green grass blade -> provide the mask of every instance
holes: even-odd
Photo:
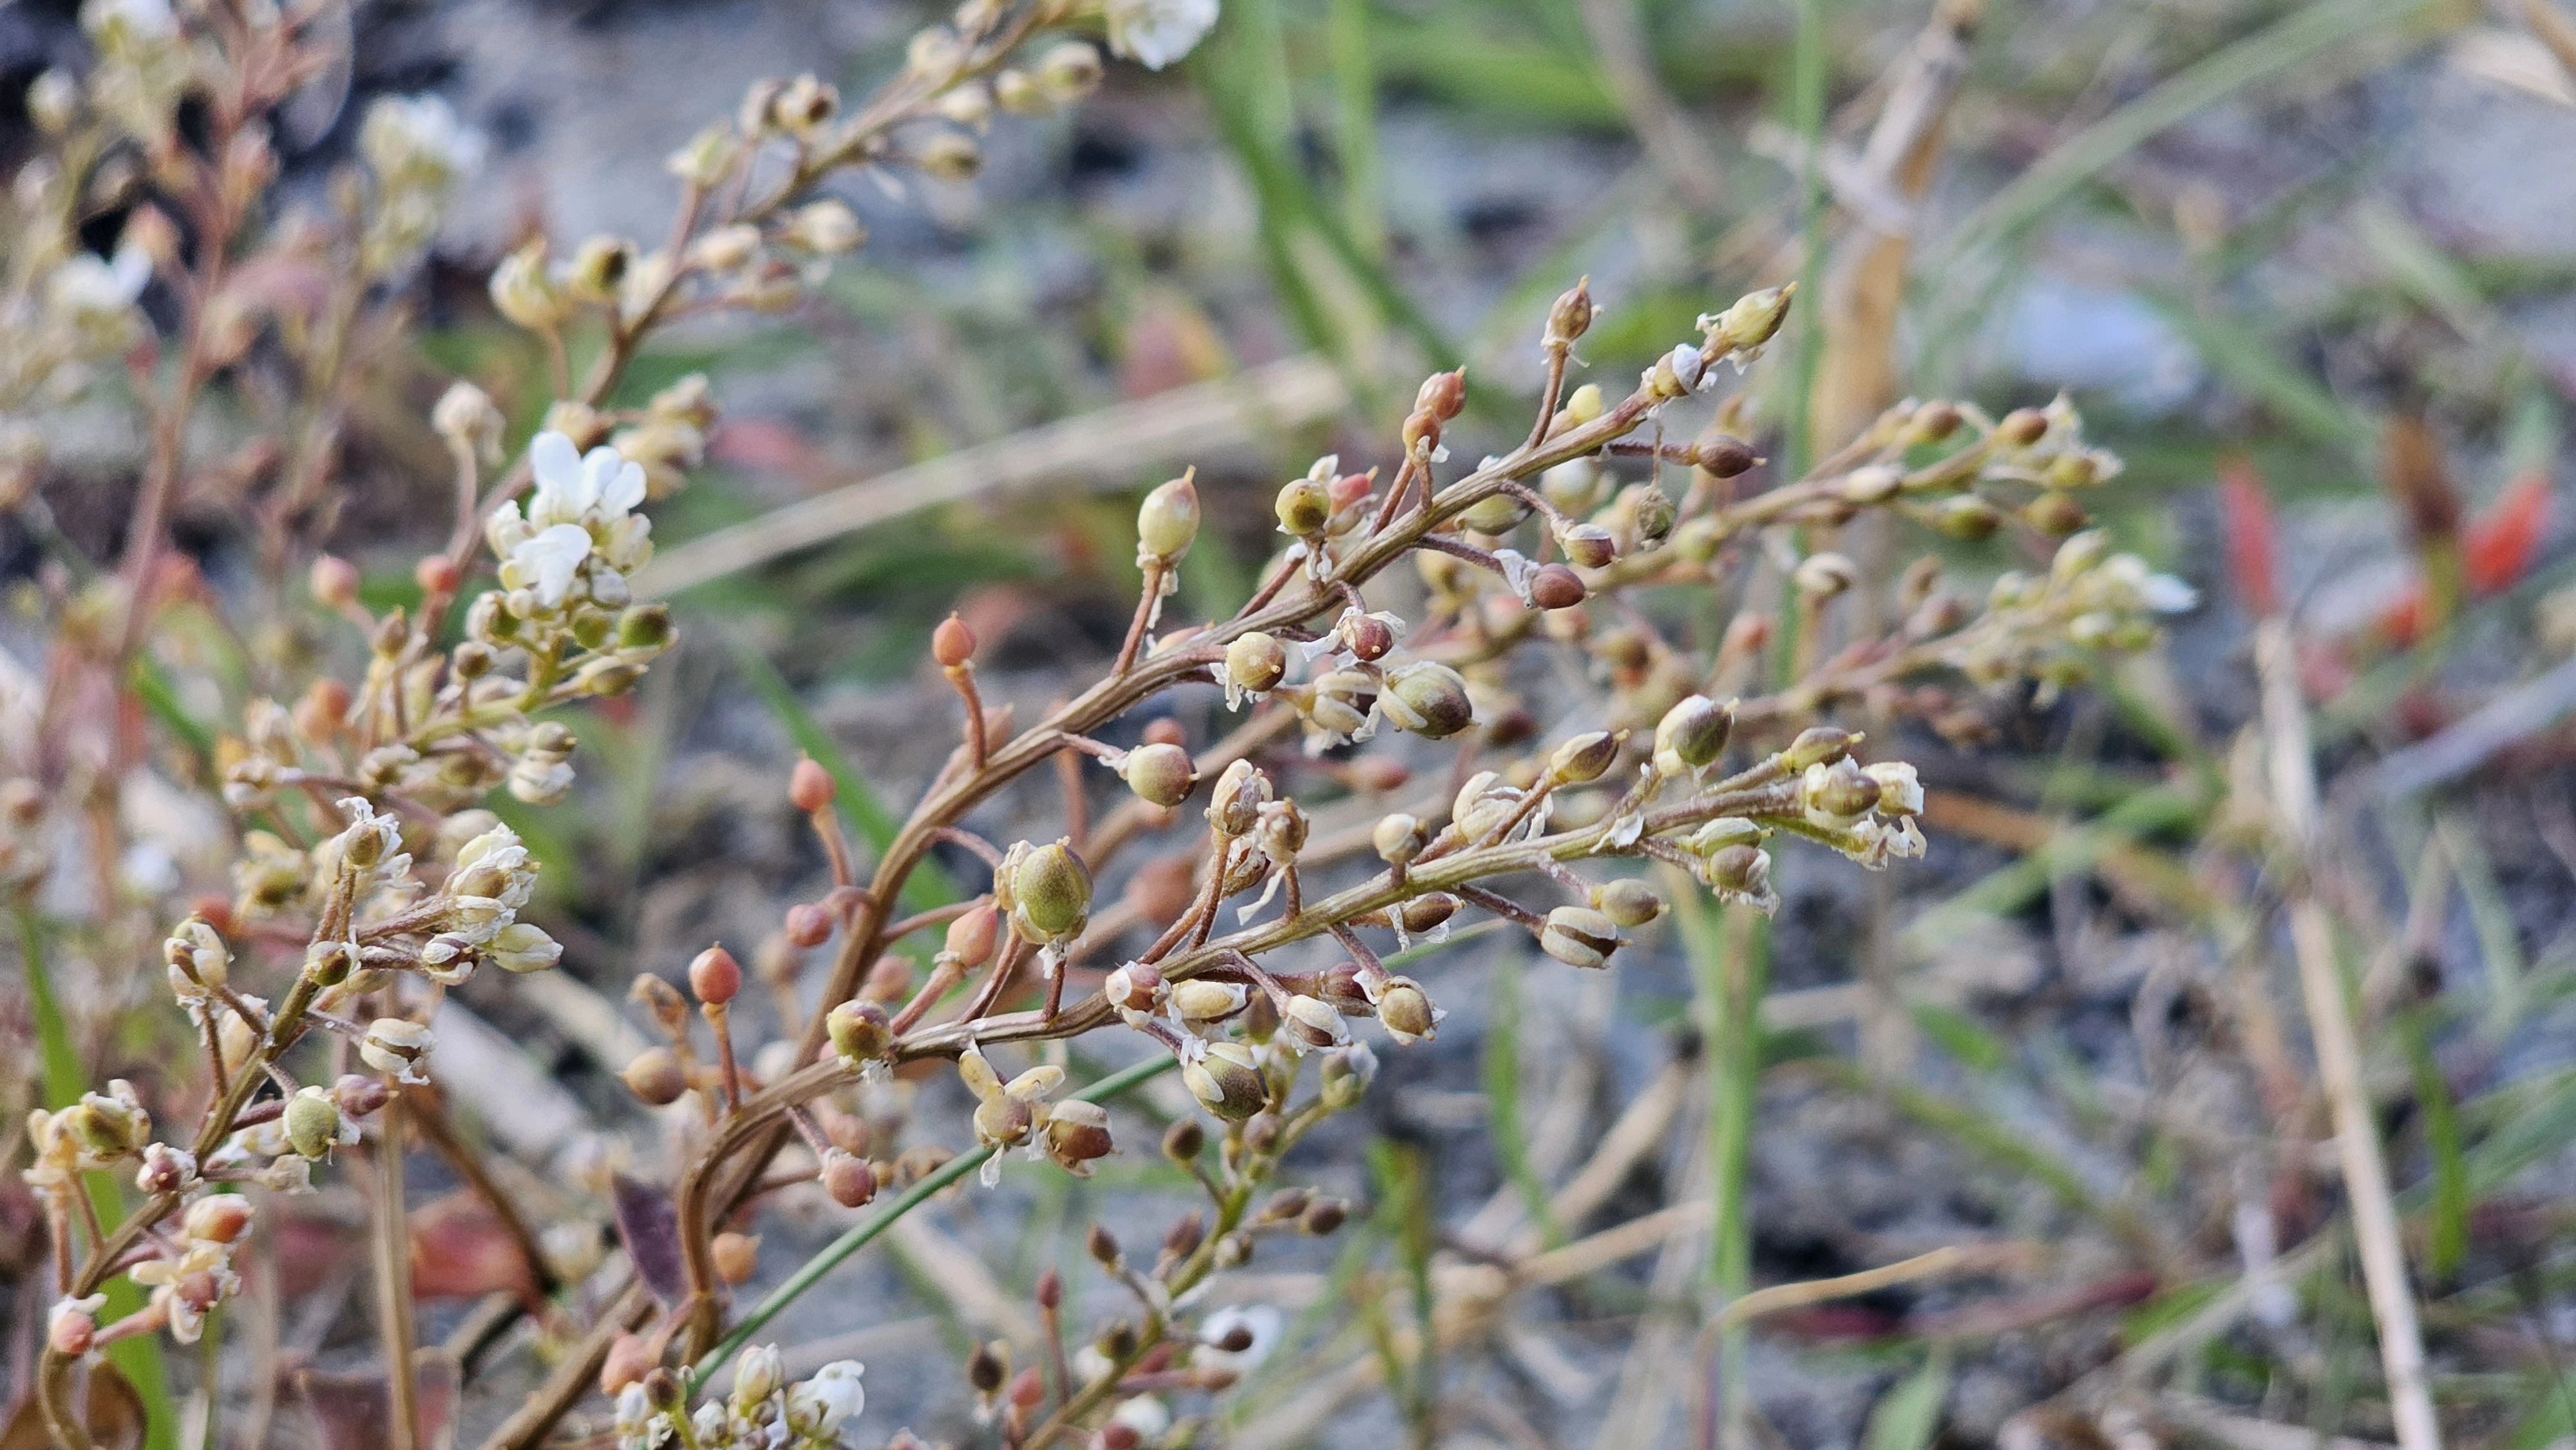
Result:
[[[1503,1174],[1519,1193],[1532,1219],[1551,1247],[1565,1242],[1564,1232],[1553,1216],[1546,1187],[1531,1164],[1519,1100],[1520,1054],[1522,1010],[1519,967],[1514,957],[1501,956],[1489,981],[1491,1012],[1482,1054],[1490,1134]]]
[[[1936,1435],[1951,1386],[1951,1369],[1946,1352],[1936,1351],[1921,1368],[1889,1390],[1872,1408],[1865,1434],[1865,1450],[1928,1450]]]
[[[16,912],[23,968],[27,981],[31,1013],[37,1030],[44,1096],[49,1106],[60,1109],[74,1104],[92,1087],[49,977],[42,924],[33,912],[21,906]],[[128,1377],[147,1413],[146,1450],[178,1450],[178,1424],[158,1336],[144,1335],[121,1340],[107,1348],[107,1357]],[[103,1171],[84,1175],[84,1187],[101,1222],[113,1226],[126,1217],[122,1194],[114,1178]],[[131,1279],[119,1273],[103,1287],[110,1321],[144,1308],[142,1291]]]

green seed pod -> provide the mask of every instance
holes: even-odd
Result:
[[[1286,648],[1273,636],[1255,630],[1240,636],[1228,645],[1225,658],[1226,681],[1235,689],[1257,694],[1266,692],[1276,687],[1287,670]]]
[[[1387,676],[1385,693],[1380,700],[1380,707],[1397,727],[1434,739],[1449,737],[1473,724],[1474,709],[1464,680],[1453,668],[1425,660],[1401,668]]]
[[[1945,499],[1934,510],[1932,524],[1937,531],[1948,537],[1964,541],[1980,541],[1992,536],[2004,523],[2003,512],[1981,496],[1971,493]]]
[[[888,1015],[882,1005],[866,1000],[852,1000],[835,1006],[827,1018],[827,1032],[836,1053],[845,1063],[856,1065],[881,1060],[890,1048],[893,1036]]]
[[[1159,485],[1146,496],[1138,512],[1139,557],[1166,565],[1178,562],[1189,550],[1200,527],[1200,504],[1192,476],[1186,475]]]
[[[1143,745],[1129,753],[1121,769],[1122,777],[1137,796],[1155,806],[1176,807],[1187,797],[1198,779],[1188,750],[1166,742]]]
[[[1616,758],[1625,735],[1595,730],[1562,743],[1551,756],[1548,770],[1551,780],[1561,785],[1589,783],[1604,774]]]
[[[1844,757],[1862,739],[1858,734],[1829,725],[1818,725],[1801,732],[1778,757],[1782,768],[1792,774],[1803,774],[1809,766],[1829,763]]]
[[[1642,881],[1632,878],[1622,878],[1605,884],[1593,892],[1593,905],[1600,913],[1619,926],[1632,928],[1644,925],[1658,918],[1665,909],[1665,902],[1659,893]]]
[[[1498,492],[1476,502],[1458,515],[1459,522],[1473,532],[1491,536],[1505,535],[1527,518],[1531,510],[1525,501],[1509,493]]]
[[[1739,843],[1726,846],[1712,853],[1708,859],[1707,878],[1712,887],[1730,897],[1762,898],[1769,893],[1770,858],[1767,852],[1752,845]]]
[[[287,1101],[283,1115],[283,1126],[288,1142],[297,1154],[308,1159],[323,1158],[339,1140],[343,1122],[340,1108],[319,1088],[306,1088]]]
[[[1331,518],[1331,502],[1326,484],[1309,477],[1293,480],[1280,490],[1275,501],[1275,510],[1282,532],[1302,538],[1320,534]]]
[[[1721,706],[1701,694],[1684,697],[1664,713],[1656,728],[1654,759],[1658,769],[1671,776],[1707,769],[1723,755],[1731,736],[1734,719],[1734,702]]]
[[[1812,765],[1805,772],[1801,783],[1810,819],[1821,816],[1831,821],[1846,822],[1857,819],[1877,805],[1879,794],[1878,783],[1847,755],[1829,764]]]
[[[1202,1105],[1220,1117],[1240,1122],[1261,1111],[1267,1102],[1267,1084],[1248,1049],[1239,1043],[1223,1041],[1211,1044],[1197,1061],[1185,1063],[1182,1070],[1183,1082]]]
[[[1796,289],[1796,283],[1745,294],[1718,317],[1715,331],[1718,337],[1738,351],[1749,350],[1760,346],[1776,334],[1786,316]]]
[[[1018,866],[1012,885],[1018,918],[1035,940],[1057,940],[1078,932],[1087,917],[1092,895],[1092,882],[1086,866],[1063,839],[1028,853]]]
[[[630,607],[622,613],[617,622],[617,643],[620,648],[659,651],[668,647],[675,637],[675,631],[667,605],[654,604]]]

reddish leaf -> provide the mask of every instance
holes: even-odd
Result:
[[[537,1292],[524,1255],[487,1204],[471,1192],[457,1192],[424,1205],[410,1215],[414,1293],[420,1299],[473,1298],[504,1290],[534,1302]]]
[[[2220,459],[2221,500],[2229,575],[2237,595],[2250,612],[2265,618],[2278,612],[2280,605],[2276,577],[2276,526],[2261,476],[2249,460],[2233,455]]]
[[[2471,588],[2479,594],[2492,594],[2510,587],[2529,571],[2549,523],[2553,504],[2551,480],[2545,470],[2536,469],[2517,476],[2492,507],[2470,524],[2464,539],[2464,569]]]
[[[621,1174],[612,1178],[615,1224],[639,1280],[666,1306],[679,1304],[687,1295],[687,1277],[675,1208],[663,1190]]]

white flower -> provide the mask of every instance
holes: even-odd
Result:
[[[674,1431],[667,1420],[653,1410],[643,1385],[639,1382],[626,1385],[617,1398],[614,1424],[620,1450],[652,1450],[669,1439]]]
[[[446,888],[451,894],[491,897],[512,912],[524,907],[532,895],[537,869],[520,838],[507,825],[497,825],[467,841],[457,852],[454,871]]]
[[[581,456],[567,435],[551,430],[538,434],[529,447],[534,481],[527,514],[528,521],[537,527],[592,519],[604,524],[619,520],[644,500],[647,480],[643,468],[609,447],[596,448]]]
[[[382,96],[371,104],[362,126],[358,147],[372,169],[383,178],[414,175],[433,185],[444,185],[478,170],[486,147],[481,134],[463,125],[448,102],[435,94],[411,97]]]
[[[555,523],[520,541],[505,559],[501,573],[505,586],[533,588],[543,606],[551,609],[562,605],[581,567],[591,554],[592,540],[588,531],[575,523]]]
[[[844,1423],[862,1414],[866,1397],[861,1381],[865,1366],[854,1360],[840,1360],[826,1364],[808,1380],[791,1387],[787,1393],[787,1424],[799,1433],[820,1439],[832,1435]]]
[[[402,1018],[378,1018],[370,1024],[360,1044],[359,1053],[362,1060],[379,1071],[395,1075],[398,1081],[408,1084],[424,1084],[429,1081],[417,1068],[434,1047],[434,1036],[427,1027]]]
[[[524,973],[544,970],[552,967],[561,959],[562,947],[540,928],[526,922],[517,922],[501,929],[485,949],[485,953],[495,964],[512,973]]]
[[[2154,573],[2141,580],[2139,587],[2141,599],[2147,608],[2158,613],[2177,614],[2192,610],[2198,603],[2198,593],[2188,583],[2170,574]]]
[[[737,1415],[749,1418],[757,1408],[779,1390],[783,1379],[782,1356],[775,1345],[761,1345],[745,1349],[737,1362],[733,1387],[730,1396],[732,1410]]]
[[[120,246],[112,261],[84,250],[58,266],[48,282],[49,294],[54,307],[80,318],[121,313],[138,299],[154,272],[152,258],[138,246]]]
[[[1877,784],[1879,791],[1878,810],[1883,816],[1896,817],[1920,815],[1925,805],[1924,792],[1915,769],[1909,762],[1882,762],[1864,767],[1864,773]]]
[[[128,35],[138,38],[159,38],[177,33],[177,21],[168,0],[90,0],[82,7],[81,21],[84,29],[95,35],[105,35],[112,27],[123,29]]]
[[[1111,1416],[1111,1421],[1135,1432],[1140,1441],[1148,1445],[1159,1444],[1172,1426],[1171,1412],[1158,1397],[1147,1395],[1131,1397],[1122,1402]]]
[[[1219,13],[1218,0],[1106,0],[1104,11],[1112,51],[1158,71],[1189,53],[1215,24]]]

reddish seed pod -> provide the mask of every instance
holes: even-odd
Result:
[[[913,986],[914,975],[911,963],[904,958],[890,953],[882,957],[870,968],[861,993],[867,1000],[881,1004],[898,1002],[908,998]]]
[[[821,1180],[829,1196],[842,1207],[855,1208],[865,1206],[876,1196],[879,1186],[877,1174],[869,1160],[837,1149],[826,1155]]]
[[[677,1100],[688,1088],[686,1072],[674,1054],[667,1048],[653,1047],[639,1054],[630,1062],[621,1075],[625,1083],[640,1101],[655,1107],[665,1106]]]
[[[317,557],[310,568],[309,585],[313,596],[317,601],[333,608],[344,608],[356,603],[360,580],[355,566],[335,555],[324,554]]]
[[[419,560],[415,568],[415,581],[426,596],[453,596],[462,586],[462,570],[444,554],[430,554]]]
[[[836,794],[836,782],[827,770],[809,757],[800,759],[792,772],[789,793],[791,801],[798,810],[810,815],[825,810],[833,804]]]
[[[1036,1286],[1035,1297],[1042,1309],[1053,1310],[1061,1307],[1064,1294],[1064,1286],[1061,1274],[1051,1266],[1041,1276]]]
[[[1416,408],[1430,413],[1444,421],[1456,418],[1464,409],[1466,398],[1463,368],[1432,375],[1424,381],[1417,393]]]
[[[1531,579],[1529,594],[1531,600],[1539,609],[1552,611],[1571,608],[1583,603],[1589,592],[1575,571],[1562,563],[1551,563],[1540,568]]]
[[[719,1275],[729,1284],[739,1284],[748,1281],[757,1268],[759,1238],[738,1232],[728,1231],[715,1235],[710,1246],[713,1261]]]
[[[801,903],[789,909],[785,916],[784,931],[787,941],[799,948],[813,948],[829,940],[834,928],[831,913],[819,906],[809,903]]]
[[[1114,1235],[1103,1226],[1094,1223],[1087,1235],[1087,1251],[1095,1261],[1105,1266],[1115,1264],[1121,1256],[1121,1249]]]
[[[739,963],[720,944],[702,951],[693,961],[688,971],[692,993],[703,1003],[717,1005],[728,1003],[739,993],[743,976]]]
[[[1331,480],[1327,487],[1328,498],[1336,513],[1346,511],[1369,497],[1373,490],[1373,479],[1368,473],[1340,475]]]
[[[934,658],[945,669],[956,669],[965,666],[975,652],[977,641],[973,632],[958,616],[953,613],[934,630],[932,644]]]
[[[1694,446],[1697,465],[1720,479],[1737,477],[1758,465],[1762,460],[1746,442],[1724,433],[1714,431],[1701,437]]]
[[[1138,1450],[1142,1443],[1141,1432],[1125,1422],[1113,1420],[1099,1431],[1095,1437],[1095,1444],[1102,1450]]]
[[[990,958],[999,939],[1000,921],[998,913],[989,905],[979,905],[950,924],[946,937],[945,949],[963,968],[977,967]]]
[[[1043,1401],[1045,1393],[1043,1377],[1038,1369],[1032,1366],[1013,1378],[1009,1392],[1009,1398],[1012,1404],[1023,1410],[1033,1409]]]

